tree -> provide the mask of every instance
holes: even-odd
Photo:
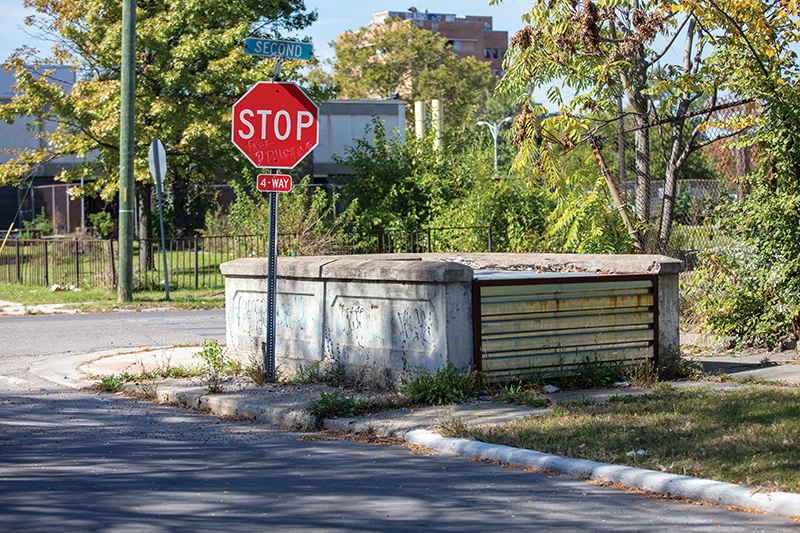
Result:
[[[619,97],[626,97],[634,122],[634,161],[636,182],[635,213],[639,228],[646,227],[650,220],[651,155],[649,126],[656,119],[671,118],[665,152],[664,171],[665,189],[656,248],[664,252],[668,245],[673,214],[678,172],[691,153],[706,144],[698,135],[703,129],[703,121],[692,127],[687,136],[687,111],[698,103],[714,105],[725,73],[719,64],[704,60],[706,40],[693,12],[681,12],[678,4],[670,0],[586,0],[579,2],[568,0],[536,0],[532,10],[522,17],[530,24],[514,35],[507,59],[507,73],[500,85],[500,91],[522,97],[529,84],[537,87],[550,85],[549,98],[564,106],[560,89],[554,84],[560,82],[574,91],[574,96],[562,109],[559,117],[547,119],[551,137],[546,132],[543,138],[556,141],[560,148],[571,148],[597,125],[592,119],[604,120],[616,114]],[[517,122],[517,140],[522,146],[519,164],[525,164],[538,157],[551,157],[550,161],[538,163],[541,167],[555,173],[557,152],[537,149],[534,132],[542,128],[541,120],[536,120],[531,104]],[[665,66],[669,51],[683,43],[680,63]],[[652,94],[664,95],[656,108]],[[657,48],[653,45],[657,38],[665,44]]]
[[[742,245],[738,249],[709,256],[692,275],[685,292],[695,311],[712,331],[726,335],[735,335],[741,343],[775,345],[780,337],[790,334],[800,335],[800,183],[800,111],[797,105],[800,95],[800,69],[797,64],[796,46],[800,39],[797,4],[792,1],[780,1],[768,4],[746,0],[684,0],[682,8],[696,15],[704,27],[708,40],[716,46],[710,59],[729,72],[729,83],[739,94],[753,98],[760,112],[747,118],[748,135],[736,139],[732,146],[739,147],[758,144],[763,163],[746,179],[751,191],[742,199],[724,208],[719,218]],[[733,129],[741,126],[740,120],[727,120],[722,123]]]
[[[408,101],[439,99],[446,101],[445,126],[458,129],[462,126],[470,108],[482,101],[484,89],[493,87],[494,79],[488,65],[473,58],[459,58],[448,44],[446,39],[435,33],[416,27],[408,21],[389,19],[387,23],[343,34],[335,44],[336,48],[335,78],[340,97],[353,99],[366,98],[384,99],[396,93]]]
[[[230,106],[256,81],[271,78],[273,61],[245,55],[241,42],[248,36],[277,37],[282,30],[300,30],[316,19],[316,12],[306,12],[303,0],[244,0],[231,3],[218,0],[139,0],[137,9],[136,102],[136,147],[135,172],[140,199],[140,237],[147,237],[152,179],[148,173],[147,148],[153,138],[161,139],[166,149],[168,162],[167,185],[179,228],[202,227],[203,214],[197,205],[207,199],[206,183],[236,175],[251,167],[230,143]],[[121,2],[112,0],[88,0],[79,5],[69,0],[25,0],[38,13],[25,22],[45,34],[55,42],[50,60],[37,59],[37,51],[25,48],[16,51],[3,65],[17,76],[17,93],[10,103],[0,107],[0,118],[10,121],[30,115],[59,122],[57,130],[43,139],[43,149],[22,154],[0,167],[0,183],[14,183],[23,177],[31,167],[63,155],[83,156],[83,163],[57,176],[61,180],[74,182],[84,177],[86,185],[79,195],[114,198],[119,184],[119,146]],[[71,66],[77,73],[77,81],[69,91],[61,87],[46,64],[55,62]],[[295,78],[298,65],[288,61],[283,68],[283,78]]]

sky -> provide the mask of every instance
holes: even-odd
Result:
[[[445,0],[431,1],[409,0],[389,0],[385,2],[376,2],[372,0],[305,0],[306,7],[310,10],[315,9],[318,13],[318,21],[295,37],[309,36],[313,42],[316,56],[322,59],[332,59],[334,55],[329,43],[335,41],[336,35],[349,30],[356,30],[369,24],[373,14],[386,11],[407,11],[409,7],[415,7],[419,10],[445,14],[493,16],[493,30],[508,31],[510,37],[524,25],[519,18],[532,7],[532,0],[504,0],[502,4],[494,6],[489,5],[489,0]],[[48,51],[51,45],[32,36],[24,24],[24,18],[34,12],[24,9],[22,0],[0,0],[0,60],[7,58],[18,46],[27,45],[38,49],[42,52]]]
[[[489,0],[445,0],[421,2],[417,0],[390,0],[386,2],[378,2],[367,0],[306,0],[305,5],[309,10],[316,9],[319,19],[299,36],[309,35],[315,47],[315,54],[322,58],[329,58],[333,56],[329,43],[335,40],[337,34],[350,30],[356,30],[371,23],[372,14],[387,11],[405,11],[412,6],[422,11],[427,10],[432,13],[442,13],[462,15],[494,16],[494,30],[507,30],[510,36],[524,25],[519,18],[532,4],[531,0],[505,0],[500,6],[489,6]],[[0,0],[0,57],[5,59],[18,47],[26,44],[42,50],[49,49],[49,44],[34,38],[26,30],[24,23],[25,17],[34,12],[24,9],[22,0]]]

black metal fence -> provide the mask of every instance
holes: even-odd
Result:
[[[57,239],[14,239],[8,241],[0,254],[0,283],[17,283],[34,286],[50,286],[54,284],[64,286],[113,288],[116,284],[117,246],[114,240]],[[492,251],[491,227],[467,228],[426,228],[419,230],[407,230],[343,233],[329,239],[311,239],[307,236],[278,234],[278,250],[280,255],[334,255],[412,253],[458,251]],[[256,236],[222,236],[198,237],[168,239],[165,244],[166,258],[170,288],[179,289],[215,288],[224,286],[224,280],[218,266],[227,261],[244,257],[266,257],[268,252],[268,239]],[[134,276],[136,289],[156,289],[164,285],[164,265],[160,239],[136,240],[134,246]],[[452,236],[462,234],[467,231],[484,233],[479,249],[465,250],[454,249]]]
[[[115,242],[108,240],[92,240],[76,239],[70,240],[17,239],[8,241],[0,254],[0,283],[17,283],[36,286],[49,286],[55,284],[63,286],[73,285],[77,287],[94,286],[114,286],[116,278]]]

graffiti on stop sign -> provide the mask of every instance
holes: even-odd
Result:
[[[258,168],[294,168],[318,143],[318,108],[296,84],[288,82],[259,82],[233,105],[233,117],[232,141],[249,160]]]
[[[255,110],[246,108],[239,111],[238,123],[242,125],[237,132],[240,137],[247,142],[248,152],[252,153],[258,166],[265,162],[290,158],[300,159],[314,147],[311,141],[302,142],[303,138],[303,130],[312,127],[314,123],[314,117],[309,111],[297,111],[294,122],[288,111],[281,110],[273,115],[272,110],[266,109],[259,109]],[[277,148],[278,141],[290,140],[294,139],[302,144],[285,148]],[[271,150],[270,145],[276,148]]]

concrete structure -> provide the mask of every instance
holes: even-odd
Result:
[[[321,103],[319,113],[319,144],[312,153],[314,177],[327,177],[351,174],[351,169],[336,162],[335,157],[345,158],[348,147],[352,147],[358,139],[363,139],[371,143],[375,138],[371,128],[373,121],[377,120],[383,123],[387,136],[394,136],[403,142],[405,138],[405,101],[399,100],[333,100]]]
[[[472,57],[489,63],[494,75],[499,77],[502,73],[502,61],[508,46],[508,31],[494,31],[492,16],[480,16],[430,13],[426,11],[422,13],[415,8],[410,8],[406,11],[387,11],[373,15],[372,26],[383,24],[387,18],[406,20],[419,27],[437,33],[446,38],[460,57]]]
[[[434,371],[451,363],[461,371],[471,368],[474,359],[472,293],[474,270],[480,269],[540,271],[546,272],[639,273],[657,274],[658,311],[655,341],[662,361],[678,351],[680,344],[678,325],[678,275],[682,268],[680,261],[660,256],[588,256],[561,254],[399,254],[378,256],[279,258],[277,268],[278,280],[276,338],[276,366],[279,372],[292,373],[298,365],[341,364],[347,372],[379,384],[398,380],[407,372]],[[226,278],[226,316],[227,346],[235,351],[258,355],[264,340],[267,259],[254,258],[236,260],[222,265],[221,269]]]
[[[407,372],[434,371],[451,363],[461,371],[469,370],[472,361],[471,298],[472,268],[456,263],[437,261],[370,259],[362,256],[358,258],[313,257],[301,258],[280,258],[277,267],[278,280],[276,308],[276,368],[279,374],[293,373],[298,366],[341,364],[348,373],[377,384],[396,382]],[[238,352],[261,353],[265,326],[267,258],[238,259],[220,266],[226,278],[226,314],[227,346]]]

